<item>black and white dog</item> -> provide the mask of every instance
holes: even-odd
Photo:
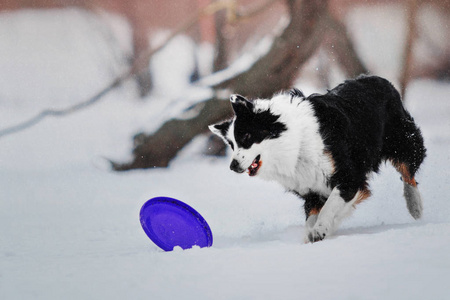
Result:
[[[381,162],[389,160],[400,173],[404,184],[404,194],[410,214],[417,220],[422,214],[422,200],[414,177],[425,156],[426,151],[421,133],[410,114],[404,109],[399,93],[387,80],[374,76],[361,76],[356,79],[346,81],[324,95],[316,94],[305,97],[301,91],[294,89],[289,92],[276,95],[271,99],[259,99],[250,101],[239,95],[231,95],[231,103],[236,116],[232,119],[209,127],[211,131],[223,138],[233,149],[231,169],[239,174],[247,171],[250,176],[258,176],[264,179],[279,181],[286,189],[305,199],[306,227],[305,241],[315,242],[323,239],[334,231],[344,217],[350,214],[354,206],[370,196],[367,177],[373,172],[378,172]]]

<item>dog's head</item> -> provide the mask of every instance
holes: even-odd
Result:
[[[211,131],[221,137],[224,141],[230,145],[233,151],[232,160],[230,169],[238,173],[242,173],[246,171],[251,176],[263,174],[268,171],[278,158],[279,139],[287,129],[286,125],[280,119],[280,115],[278,115],[271,110],[271,105],[269,100],[258,100],[251,102],[245,98],[239,95],[232,95],[230,99],[235,115],[234,119],[217,124],[209,126]]]

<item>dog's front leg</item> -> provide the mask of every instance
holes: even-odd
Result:
[[[353,201],[347,202],[341,197],[340,190],[335,187],[328,198],[320,212],[317,218],[317,220],[312,228],[307,228],[307,237],[310,242],[320,241],[334,232],[337,221],[341,218],[342,213],[347,210],[347,206]]]

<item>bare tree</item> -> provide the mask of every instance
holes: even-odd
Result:
[[[211,87],[215,92],[213,97],[196,104],[193,110],[199,113],[191,119],[173,119],[166,122],[153,134],[140,133],[134,136],[133,160],[128,163],[111,163],[114,170],[128,170],[138,168],[166,167],[180,150],[196,136],[207,131],[207,125],[230,117],[232,112],[228,101],[224,101],[218,95],[223,89],[253,97],[269,97],[279,90],[290,88],[303,64],[313,55],[320,46],[326,33],[339,40],[345,38],[344,43],[336,43],[337,47],[341,47],[346,50],[335,49],[339,60],[349,67],[345,69],[350,76],[366,71],[355,52],[350,40],[343,27],[328,15],[327,0],[285,0],[291,20],[281,34],[274,39],[269,50],[245,71],[238,74]],[[227,20],[238,21],[252,16],[262,11],[278,0],[267,0],[262,4],[251,10],[238,10],[234,1],[224,0],[219,0],[201,9],[184,23],[178,27],[159,45],[141,53],[135,60],[131,68],[116,78],[112,82],[89,99],[61,110],[48,109],[43,111],[30,119],[11,127],[0,130],[0,137],[15,133],[35,125],[50,116],[58,117],[67,115],[86,108],[96,103],[126,80],[148,70],[148,62],[151,56],[160,50],[171,40],[180,33],[192,28],[201,17],[212,14],[224,9],[227,9]]]
[[[400,77],[400,91],[403,100],[405,95],[407,85],[411,77],[413,58],[413,50],[414,42],[416,38],[417,34],[417,27],[416,22],[417,14],[419,7],[418,0],[407,0],[407,12],[408,10],[407,19],[407,30],[408,30],[403,58],[402,71]]]
[[[215,90],[228,89],[240,94],[249,95],[256,97],[268,97],[282,89],[289,89],[300,68],[311,56],[319,46],[327,29],[326,15],[327,11],[327,0],[288,0],[287,4],[289,9],[290,21],[282,34],[275,38],[270,50],[246,71],[223,82],[213,87]],[[135,147],[133,151],[134,158],[131,162],[122,164],[112,162],[113,169],[122,171],[138,168],[166,167],[179,151],[197,135],[207,131],[207,125],[229,117],[232,112],[228,101],[222,101],[218,96],[197,104],[196,108],[200,111],[196,117],[186,120],[172,119],[163,124],[161,128],[151,135],[139,134],[139,140],[135,140]]]

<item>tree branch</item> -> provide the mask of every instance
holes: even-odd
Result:
[[[255,97],[269,97],[279,90],[290,88],[300,68],[316,50],[320,44],[325,31],[325,23],[321,21],[321,17],[327,10],[327,1],[305,0],[289,0],[291,21],[282,34],[275,39],[269,52],[252,65],[247,71],[238,75],[215,87],[216,89],[227,88],[238,93]],[[201,112],[194,118],[187,120],[172,119],[163,124],[161,128],[151,135],[139,134],[139,141],[133,151],[133,161],[124,164],[112,163],[113,169],[122,171],[139,168],[167,167],[171,159],[194,137],[199,134],[207,131],[207,125],[223,120],[232,115],[232,111],[229,102],[214,98],[200,103],[194,108]]]
[[[260,12],[271,4],[279,0],[269,0],[255,11],[247,13],[237,13],[236,8],[236,4],[234,0],[224,0],[212,3],[200,9],[192,16],[173,31],[160,44],[139,56],[128,70],[116,78],[108,85],[92,97],[84,101],[64,109],[56,110],[46,109],[29,119],[18,124],[0,130],[0,138],[19,132],[36,125],[46,118],[51,116],[56,117],[61,117],[73,113],[90,106],[98,102],[106,95],[131,77],[139,75],[147,65],[145,62],[148,62],[153,55],[162,49],[174,38],[179,34],[188,30],[198,22],[203,17],[215,13],[220,10],[225,9],[234,11],[234,20],[238,21],[243,18]]]
[[[134,159],[130,163],[122,164],[111,162],[113,169],[117,171],[121,171],[139,168],[167,167],[172,158],[176,156],[179,151],[197,135],[207,131],[205,124],[212,124],[232,116],[228,101],[221,100],[213,98],[206,101],[199,103],[193,110],[200,110],[197,116],[188,120],[174,119],[170,120],[163,124],[159,130],[154,135],[140,137],[141,141],[135,147],[133,151]]]
[[[84,102],[79,103],[64,109],[56,110],[47,109],[39,113],[35,116],[23,122],[13,126],[0,130],[0,138],[12,134],[22,131],[39,123],[45,118],[50,116],[59,117],[67,115],[76,112],[85,108],[92,105],[100,100],[107,94],[114,89],[123,82],[124,79],[122,77],[118,77],[110,84],[91,98]]]
[[[225,81],[215,86],[216,89],[228,88],[232,89],[235,93],[251,95],[254,97],[266,98],[271,96],[277,91],[290,88],[292,83],[300,68],[310,57],[315,51],[322,40],[325,30],[324,19],[322,18],[327,11],[327,1],[321,0],[314,1],[310,0],[303,1],[289,1],[291,17],[290,23],[279,37],[277,37],[268,53],[263,58],[254,63],[248,71]]]

